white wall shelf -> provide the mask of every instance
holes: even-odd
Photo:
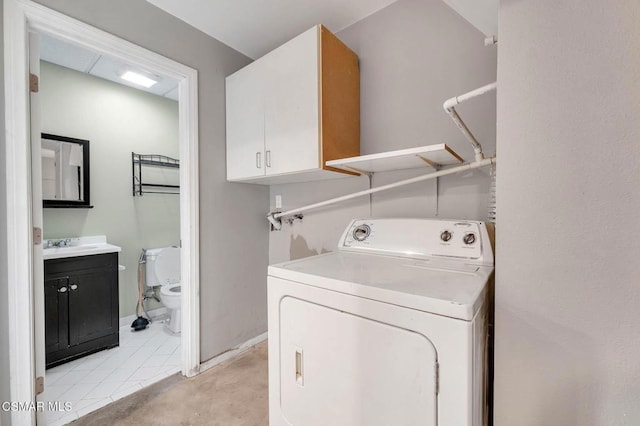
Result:
[[[435,168],[446,165],[459,164],[464,161],[461,157],[445,144],[438,144],[425,146],[354,157],[328,161],[326,162],[326,166],[367,175],[373,173],[405,169],[421,168],[426,167]]]

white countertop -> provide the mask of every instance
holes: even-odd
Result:
[[[121,252],[121,247],[107,243],[106,236],[92,236],[88,237],[80,237],[45,240],[43,244],[43,260],[63,258],[101,254],[117,252]],[[46,248],[49,241],[57,241],[59,240],[69,240],[69,245],[61,247],[52,247]]]

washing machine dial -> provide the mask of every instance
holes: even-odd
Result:
[[[370,234],[371,230],[369,226],[365,224],[363,224],[358,226],[354,229],[352,233],[353,237],[356,241],[364,241]]]
[[[475,234],[471,233],[466,233],[463,238],[463,242],[468,245],[471,245],[475,243],[476,239],[476,238]]]
[[[441,233],[440,237],[442,241],[447,242],[451,239],[453,235],[450,231],[446,230]]]

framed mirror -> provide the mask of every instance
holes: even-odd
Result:
[[[41,133],[42,178],[43,207],[60,208],[64,207],[91,208],[90,199],[89,141],[85,140],[50,134]]]

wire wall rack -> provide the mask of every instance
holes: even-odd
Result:
[[[147,167],[169,168],[178,169],[180,160],[166,156],[157,154],[151,154],[145,155],[132,152],[132,190],[133,196],[141,196],[144,194],[179,194],[181,186],[168,184],[151,182],[143,180],[143,170]]]

